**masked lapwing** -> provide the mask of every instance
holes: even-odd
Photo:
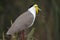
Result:
[[[9,30],[7,31],[7,35],[9,35],[13,34],[17,32],[19,32],[26,29],[31,27],[34,23],[36,17],[36,13],[37,15],[39,10],[40,10],[37,4],[35,4],[25,12],[20,15],[11,26]]]

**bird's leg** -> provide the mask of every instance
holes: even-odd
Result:
[[[21,40],[25,40],[24,29],[22,32],[21,30],[21,34],[20,37],[21,35]]]

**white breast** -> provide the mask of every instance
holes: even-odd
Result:
[[[30,11],[33,15],[35,20],[36,15],[36,11],[34,7],[32,7],[27,10]]]
[[[36,16],[36,11],[34,7],[32,7],[29,9],[27,10],[29,11],[33,14],[34,18],[32,24],[28,27],[31,27],[33,24],[35,20]]]

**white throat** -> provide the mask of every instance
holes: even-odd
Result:
[[[34,7],[32,7],[27,10],[30,11],[33,15],[35,20],[36,15],[36,11]]]

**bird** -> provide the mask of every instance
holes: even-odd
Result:
[[[13,24],[11,26],[8,30],[6,34],[9,35],[11,35],[17,32],[20,32],[21,31],[29,28],[33,25],[36,18],[36,14],[37,16],[39,9],[41,11],[37,4],[35,4],[26,11],[17,17]]]

